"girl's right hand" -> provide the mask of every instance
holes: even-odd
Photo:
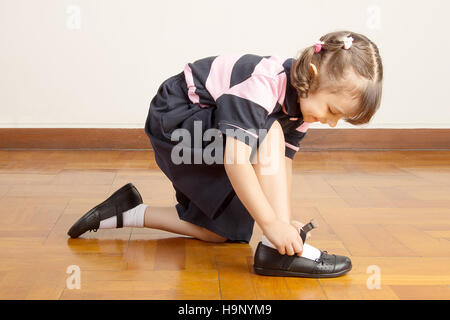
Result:
[[[299,234],[301,229],[304,225],[304,224],[298,221],[292,220],[291,222],[291,226],[292,224],[297,230]],[[306,241],[310,241],[311,239],[311,232],[308,232],[306,236],[305,242]]]
[[[301,255],[303,248],[303,243],[299,233],[294,226],[293,226],[278,219],[272,223],[264,228],[263,231],[264,234],[268,239],[277,249],[279,253],[283,255],[287,254],[291,256],[297,253]]]

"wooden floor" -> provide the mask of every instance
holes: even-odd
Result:
[[[130,228],[92,232],[79,239],[68,239],[67,230],[79,217],[128,182],[134,183],[141,193],[146,204],[173,206],[176,202],[171,183],[156,166],[153,151],[0,151],[0,299],[450,299],[450,151],[367,151],[299,152],[294,163],[294,219],[305,222],[314,217],[320,227],[312,232],[311,244],[322,250],[351,257],[354,270],[340,278],[318,280],[312,279],[266,277],[257,275],[252,271],[253,254],[262,233],[257,226],[250,244],[212,244],[158,230]],[[68,289],[66,281],[68,277],[67,267],[77,265],[81,272],[81,289]],[[380,289],[369,285],[380,279]],[[373,270],[379,270],[378,279]]]

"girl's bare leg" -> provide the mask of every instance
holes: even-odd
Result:
[[[213,242],[225,242],[227,239],[202,227],[196,225],[180,219],[175,207],[165,207],[151,206],[149,205],[146,210],[144,218],[144,226],[148,228],[158,229],[170,232],[193,237],[204,241]]]

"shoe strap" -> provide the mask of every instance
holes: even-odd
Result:
[[[117,217],[117,228],[122,228],[123,226],[123,212],[121,212],[116,215]]]
[[[305,243],[306,237],[308,232],[317,227],[317,225],[311,220],[310,222],[303,226],[300,230],[300,235],[302,239],[303,243]]]
[[[281,269],[285,270],[289,270],[291,265],[294,260],[295,258],[296,260],[297,255],[295,252],[293,256],[288,256],[287,254],[283,255],[283,261],[281,267]]]

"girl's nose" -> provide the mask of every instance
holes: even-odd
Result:
[[[330,120],[329,119],[328,124],[330,127],[335,127],[337,123],[338,122],[334,120]]]

